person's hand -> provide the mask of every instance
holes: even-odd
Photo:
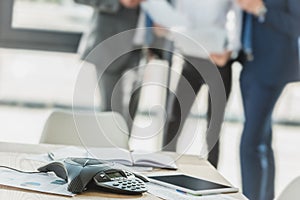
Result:
[[[153,27],[153,31],[156,36],[159,37],[164,37],[168,35],[169,31],[164,27],[158,24],[154,23]]]
[[[264,7],[264,4],[263,0],[237,0],[237,2],[243,10],[249,13],[256,15],[258,15],[261,8]]]
[[[230,59],[231,55],[232,52],[230,51],[226,51],[223,53],[211,53],[210,56],[211,60],[219,67],[224,67],[228,61]]]
[[[120,2],[124,7],[129,8],[135,8],[144,0],[120,0]]]

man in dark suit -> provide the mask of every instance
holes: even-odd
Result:
[[[243,44],[247,59],[242,63],[243,67],[240,80],[245,116],[245,121],[243,133],[240,146],[243,190],[244,194],[251,200],[272,200],[274,197],[274,178],[275,174],[274,157],[272,147],[272,122],[271,118],[274,107],[280,95],[286,84],[299,79],[299,64],[297,40],[300,34],[300,0],[237,0],[241,7],[245,12],[244,18],[243,35]]]
[[[132,119],[126,114],[129,113],[135,114],[137,108],[139,96],[139,92],[133,92],[134,96],[131,99],[131,106],[128,111],[127,105],[123,105],[124,99],[124,93],[122,84],[118,84],[125,72],[136,67],[140,59],[141,52],[133,43],[135,32],[131,31],[129,36],[128,33],[120,43],[116,44],[110,48],[106,48],[104,52],[98,45],[102,42],[119,33],[136,28],[139,16],[139,5],[142,0],[75,0],[75,2],[88,5],[93,6],[94,12],[91,28],[87,35],[83,48],[82,58],[96,65],[98,76],[99,89],[100,89],[102,107],[103,111],[110,111],[112,110],[123,114],[128,123],[129,129],[131,129],[132,123]],[[123,55],[121,55],[108,66],[104,66],[100,58],[106,55],[111,56],[116,52],[115,48],[121,48],[125,46],[133,50]]]

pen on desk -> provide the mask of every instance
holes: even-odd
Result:
[[[50,160],[54,161],[55,160],[55,156],[52,152],[48,152],[48,156],[50,159]]]
[[[188,193],[177,189],[176,188],[176,192],[183,193],[181,194],[186,194]]]

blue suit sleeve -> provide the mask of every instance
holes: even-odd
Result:
[[[265,23],[271,26],[277,30],[291,37],[299,37],[300,35],[300,0],[286,0],[287,4],[286,8],[272,7],[272,5],[266,4],[267,9],[268,9],[265,20]]]

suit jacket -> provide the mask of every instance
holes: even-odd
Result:
[[[265,21],[261,22],[255,17],[253,17],[253,37],[252,41],[254,61],[244,62],[244,72],[253,78],[269,85],[281,85],[293,81],[299,80],[300,74],[299,68],[298,45],[298,38],[300,35],[300,0],[265,0],[265,3],[268,10],[265,17]]]
[[[119,0],[74,0],[78,3],[86,4],[94,7],[94,12],[92,20],[91,28],[87,34],[86,41],[84,41],[84,49],[82,54],[82,58],[94,63],[98,67],[100,63],[95,63],[95,59],[91,58],[87,58],[88,55],[98,44],[112,36],[124,31],[136,28],[139,15],[139,8],[131,9],[126,8],[119,3]],[[123,64],[128,62],[128,60],[132,57],[129,53],[128,55],[121,57],[123,58],[110,69],[113,70],[118,71]],[[134,34],[132,34],[132,40],[128,39],[124,40],[120,45],[133,46],[133,40]],[[107,51],[112,51],[112,49],[107,49]],[[113,52],[105,52],[109,54]]]

